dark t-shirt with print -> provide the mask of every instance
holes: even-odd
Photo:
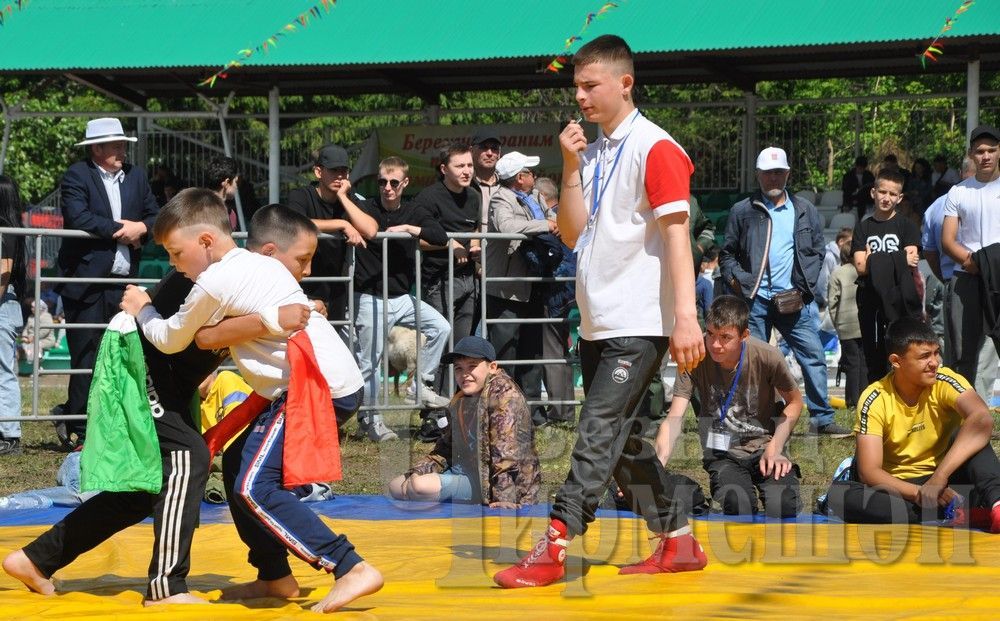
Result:
[[[909,219],[896,215],[890,219],[882,221],[876,219],[872,216],[868,216],[857,223],[854,230],[851,248],[852,255],[856,252],[863,252],[867,247],[873,254],[883,252],[889,253],[902,250],[907,246],[914,246],[919,247],[920,239],[920,232],[917,226]],[[863,284],[865,279],[861,278],[858,283]]]
[[[708,356],[689,374],[678,374],[673,395],[690,399],[695,389],[700,396],[699,435],[702,447],[707,447],[708,435],[713,426],[720,423],[730,436],[729,453],[736,457],[746,457],[765,447],[771,440],[775,424],[773,419],[782,414],[776,406],[777,391],[788,392],[797,386],[783,356],[776,348],[753,337],[748,337],[740,377],[729,407],[723,419],[720,414],[736,375],[736,369],[726,370]],[[706,450],[705,456],[709,458],[711,451]]]

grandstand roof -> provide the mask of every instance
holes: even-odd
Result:
[[[9,74],[69,74],[142,105],[150,97],[186,96],[198,90],[211,94],[260,95],[276,84],[283,94],[352,94],[372,92],[413,93],[431,101],[448,91],[567,86],[572,72],[544,73],[544,69],[571,35],[580,34],[586,14],[601,8],[602,0],[507,0],[501,3],[471,0],[339,0],[325,0],[291,0],[63,0],[56,2],[34,1],[6,13],[0,32],[0,71]],[[945,19],[958,8],[958,0],[913,0],[904,3],[849,0],[700,0],[677,3],[658,0],[621,0],[583,32],[584,41],[604,33],[622,34],[634,49],[641,83],[726,82],[747,88],[760,80],[918,73],[923,70],[916,57],[940,31]],[[938,62],[929,64],[928,71],[964,71],[968,59],[980,58],[983,71],[1000,69],[1000,13],[986,1],[976,3],[954,23]],[[210,90],[195,85],[239,55],[244,48],[255,52]],[[282,33],[266,54],[256,48],[277,31]],[[302,13],[309,16],[305,26],[296,20]]]

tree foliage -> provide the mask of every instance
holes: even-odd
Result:
[[[867,155],[874,165],[885,153],[895,153],[905,167],[916,158],[945,154],[956,167],[965,149],[965,97],[902,99],[898,96],[965,92],[964,74],[828,79],[759,83],[756,90],[757,133],[751,151],[773,144],[786,148],[792,160],[794,188],[839,188],[839,179],[858,153]],[[372,94],[353,97],[317,96],[286,96],[281,99],[282,114],[304,114],[304,118],[282,120],[281,152],[285,181],[293,181],[297,172],[307,170],[312,151],[329,141],[357,149],[374,128],[427,123],[434,113],[441,124],[529,123],[559,121],[576,115],[572,88],[545,89],[447,93],[440,96],[435,113],[417,96],[395,93]],[[742,158],[747,98],[739,88],[720,84],[694,84],[638,87],[636,102],[685,146],[696,163],[695,188],[739,190],[752,175]],[[20,118],[12,126],[5,171],[19,182],[27,199],[35,202],[55,190],[63,170],[83,153],[74,145],[83,135],[86,117]],[[197,183],[197,169],[208,154],[222,150],[217,119],[172,119],[155,120],[155,124],[182,135],[147,142],[144,165],[164,164],[191,183]],[[122,111],[122,104],[60,77],[37,82],[16,78],[0,78],[0,89],[7,105],[33,111]],[[268,133],[266,118],[230,119],[227,125],[248,179],[265,186]],[[149,110],[210,110],[205,100],[187,99],[148,102]],[[266,115],[267,99],[262,97],[234,98],[230,112]],[[983,97],[980,114],[982,122],[1000,123],[1000,101]],[[1000,90],[1000,73],[982,75],[983,91]],[[822,101],[834,98],[866,98],[859,102],[833,103]],[[123,117],[127,131],[136,131],[136,121]],[[318,110],[337,114],[309,117]]]

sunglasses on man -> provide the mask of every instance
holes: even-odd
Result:
[[[398,189],[401,183],[401,180],[395,179],[379,178],[377,181],[378,187],[383,188],[388,185],[393,189]]]

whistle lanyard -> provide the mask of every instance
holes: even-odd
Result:
[[[735,395],[741,374],[742,366],[745,357],[746,341],[744,341],[741,347],[740,359],[738,363],[733,381],[726,398],[720,411],[720,424],[724,421],[726,413],[730,406]]]
[[[595,219],[604,194],[609,186],[616,170],[623,151],[624,146],[632,131],[631,127],[640,115],[640,111],[636,110],[629,125],[629,130],[619,145],[608,174],[608,182],[604,184],[604,188],[601,190],[601,171],[603,158],[599,155],[595,167],[592,185],[592,206],[590,212],[589,222],[592,223]]]

